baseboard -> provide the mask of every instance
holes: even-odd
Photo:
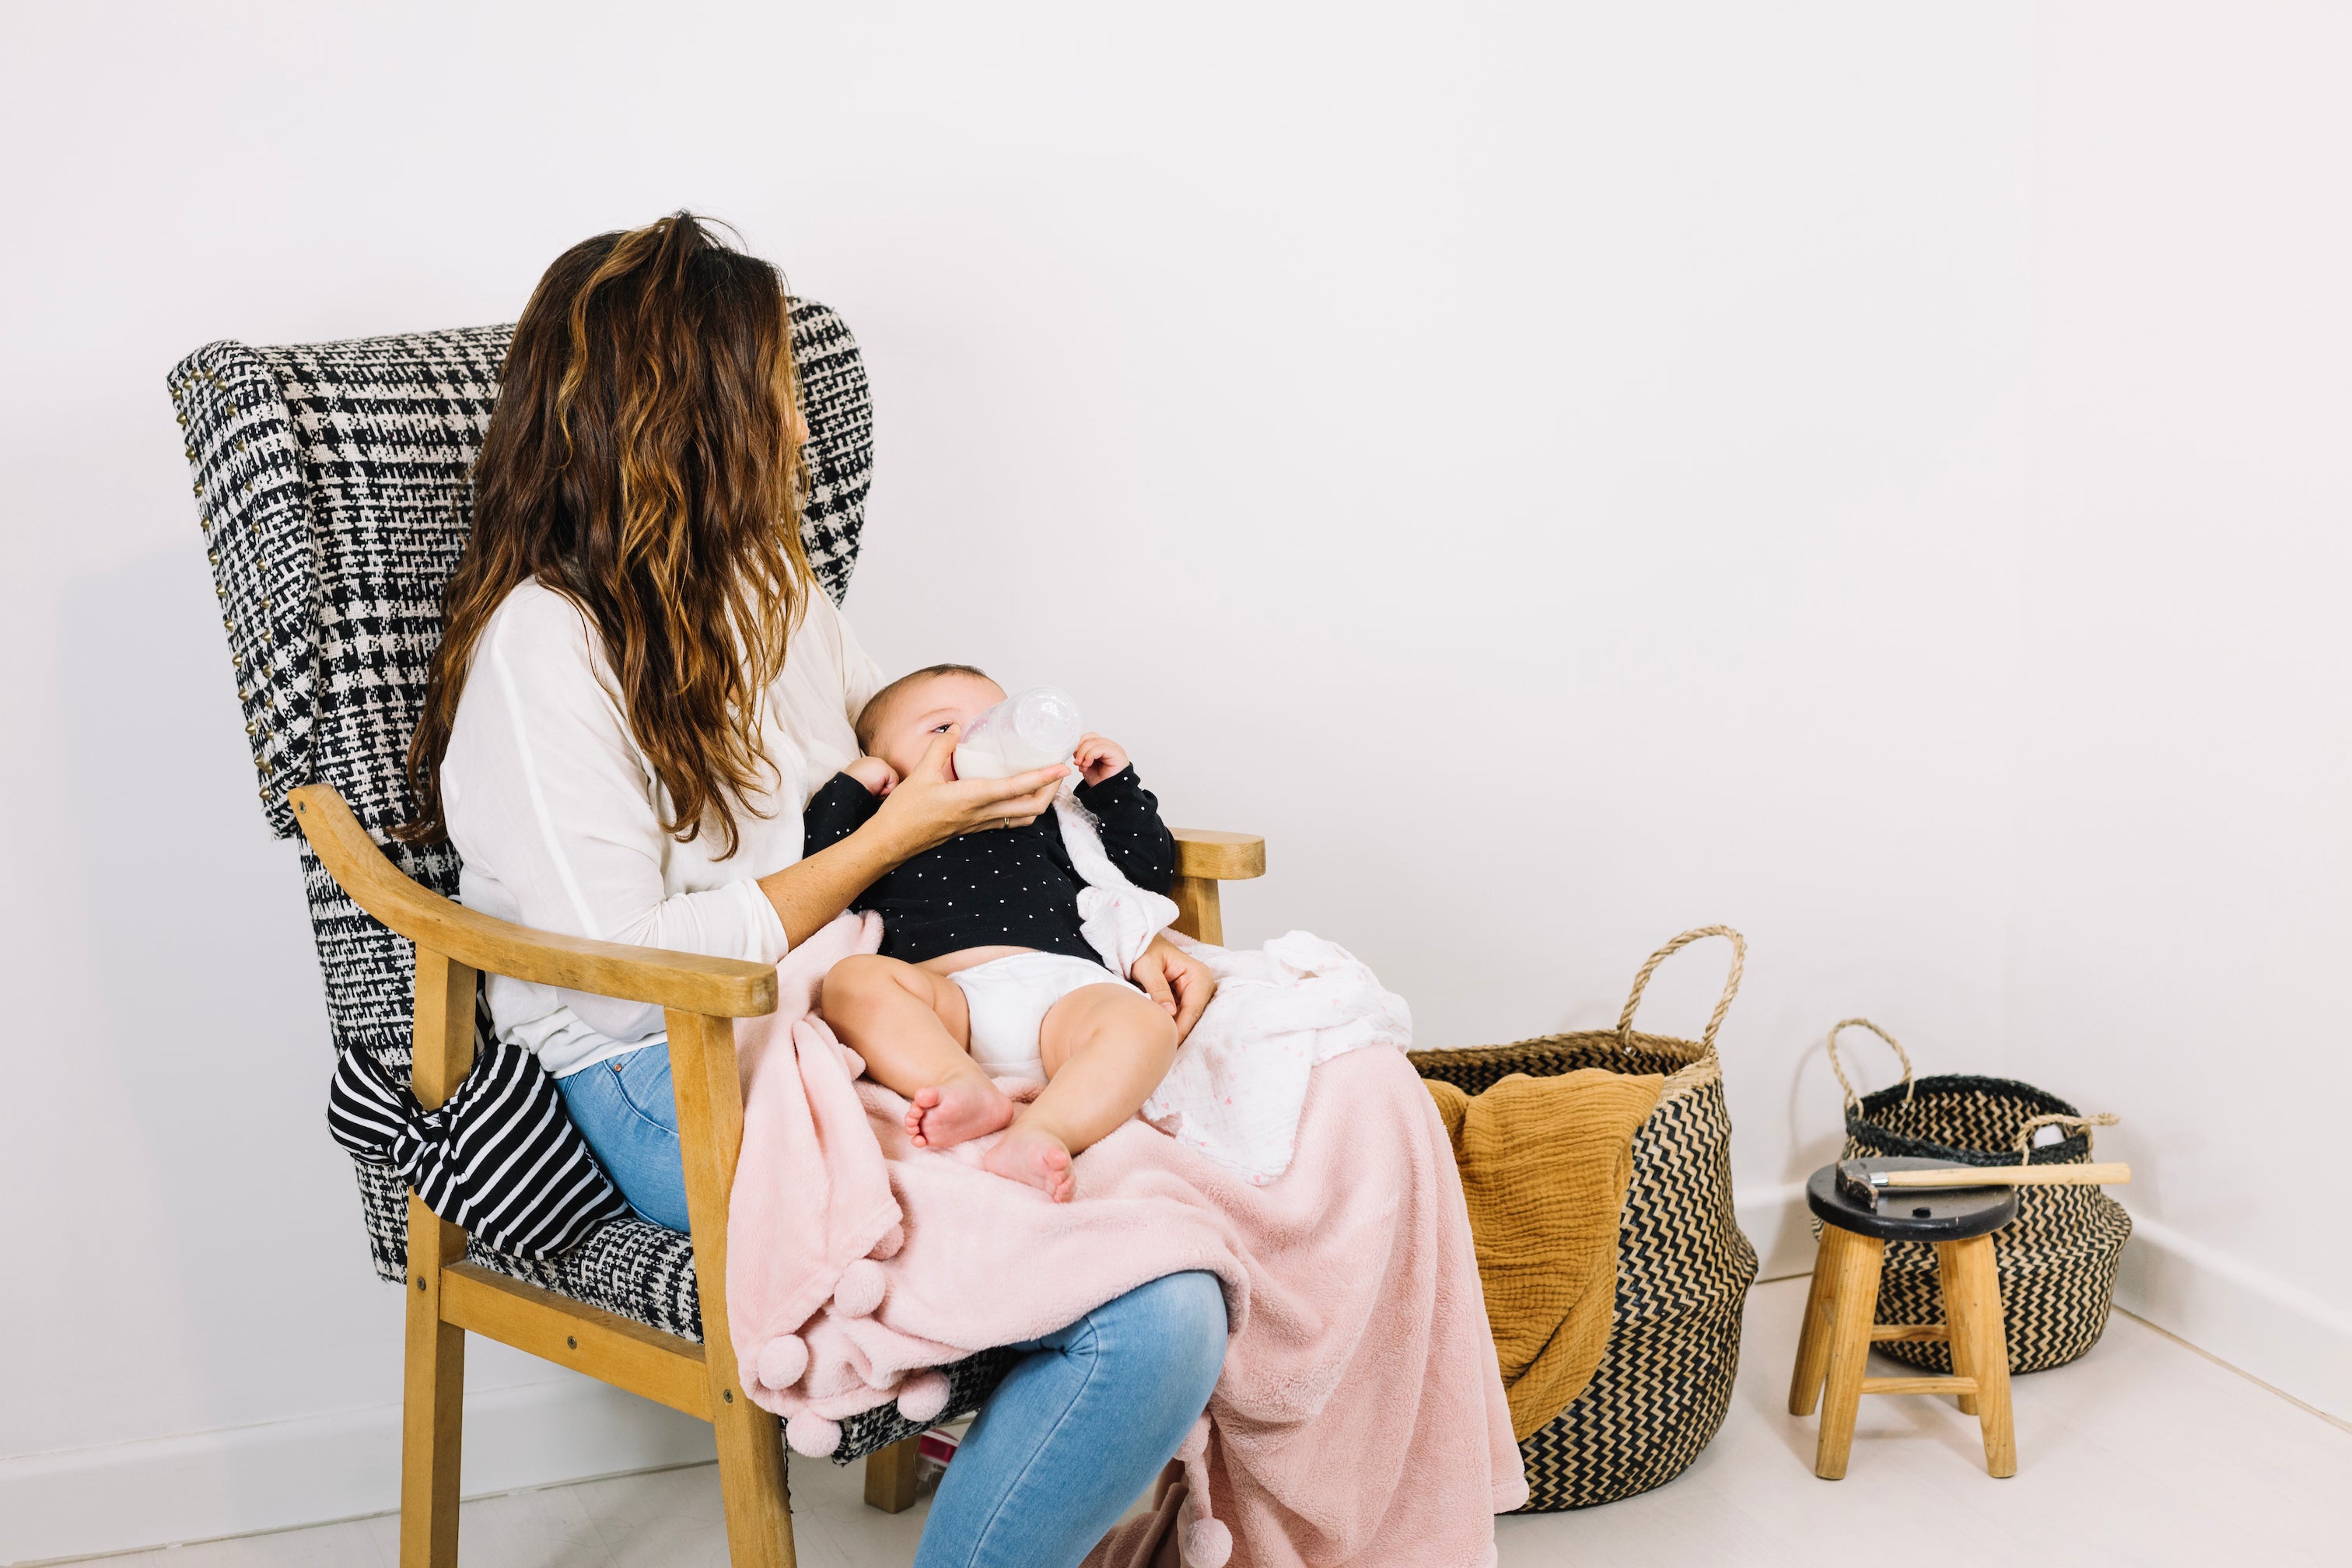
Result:
[[[2122,1256],[2116,1292],[2117,1304],[2190,1344],[2338,1421],[2352,1421],[2352,1312],[2153,1220],[2134,1215],[2134,1233]]]
[[[0,1460],[0,1563],[24,1563],[255,1532],[389,1511],[398,1503],[400,1407],[390,1405],[255,1426]],[[585,1377],[564,1378],[467,1395],[461,1489],[469,1496],[710,1459],[715,1453],[709,1426]]]

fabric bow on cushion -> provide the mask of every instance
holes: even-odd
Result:
[[[328,1121],[334,1140],[359,1160],[391,1167],[436,1215],[498,1251],[523,1258],[544,1258],[564,1251],[598,1226],[628,1215],[628,1206],[571,1121],[553,1079],[527,1050],[495,1039],[481,1048],[471,1070],[441,1107],[429,1111],[365,1051],[354,1046],[340,1053],[331,1089]]]

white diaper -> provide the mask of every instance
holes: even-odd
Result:
[[[1099,963],[1058,953],[1033,952],[1011,955],[953,973],[949,977],[965,994],[970,1016],[970,1055],[992,1077],[1045,1081],[1045,1074],[1039,1053],[1039,1035],[1045,1015],[1062,998],[1087,985],[1127,983]]]

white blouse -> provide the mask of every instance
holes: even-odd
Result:
[[[515,587],[485,626],[459,704],[439,778],[449,837],[463,859],[459,900],[491,916],[559,933],[765,963],[779,961],[789,944],[779,916],[756,880],[801,858],[806,799],[858,752],[852,723],[883,679],[828,598],[814,588],[762,709],[762,751],[770,777],[736,815],[740,842],[731,858],[714,859],[722,844],[710,829],[682,844],[661,827],[670,802],[622,717],[598,633],[573,604],[532,580]],[[530,1048],[557,1078],[667,1038],[660,1008],[493,976],[487,995],[499,1037]]]

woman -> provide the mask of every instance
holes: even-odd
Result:
[[[537,929],[771,963],[824,925],[880,874],[952,836],[1030,821],[1050,806],[1064,767],[993,781],[951,781],[946,734],[865,827],[803,858],[801,811],[810,794],[857,752],[851,723],[881,677],[812,576],[799,534],[800,421],[782,279],[683,215],[572,247],[545,273],[518,326],[476,471],[473,536],[447,589],[445,634],[408,763],[421,814],[405,837],[448,837],[464,858],[463,901]],[[1223,1356],[1226,1318],[1213,1278],[1191,1272],[1152,1281],[1032,1345],[988,1403],[932,1505],[918,1564],[1075,1563],[1150,1481],[1204,1406]],[[575,1120],[632,1205],[652,1222],[686,1229],[688,1209],[660,1009],[494,977],[488,996],[499,1035],[531,1049],[554,1075]],[[1161,941],[1135,967],[1136,982],[1177,1005],[1180,1035],[1198,1018],[1213,985],[1203,966]]]

